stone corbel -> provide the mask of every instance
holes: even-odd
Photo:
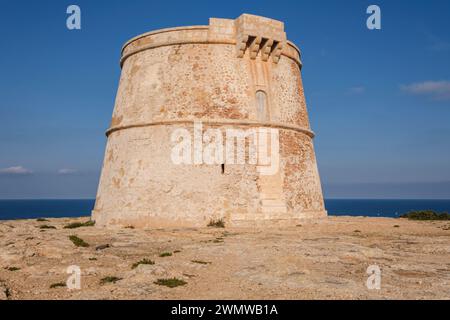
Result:
[[[261,57],[262,61],[268,61],[270,56],[275,64],[279,62],[283,49],[283,42],[279,42],[272,39],[264,38],[260,36],[244,35],[239,37],[237,42],[236,49],[238,58],[243,58],[247,49],[249,50],[249,55],[251,59],[256,59],[260,51],[261,53]]]
[[[268,61],[270,54],[272,50],[272,46],[274,41],[270,39],[266,39],[266,40],[261,49],[261,57],[263,61]]]
[[[243,58],[246,50],[249,37],[248,35],[244,35],[239,38],[238,37],[237,46],[237,57],[239,58]]]
[[[283,43],[281,42],[277,42],[272,49],[272,54],[271,52],[272,59],[274,63],[278,63],[280,59],[282,53],[283,47]]]
[[[250,58],[252,59],[256,59],[257,56],[260,49],[260,46],[262,39],[261,37],[257,36],[252,41],[249,46]]]

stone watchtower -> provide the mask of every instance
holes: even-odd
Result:
[[[302,84],[300,50],[287,39],[282,22],[262,17],[244,14],[235,20],[211,18],[208,26],[195,26],[164,29],[143,34],[127,42],[123,47],[121,61],[122,72],[111,124],[107,131],[108,141],[93,217],[99,226],[117,225],[141,227],[188,226],[206,226],[210,220],[222,218],[227,225],[266,225],[291,224],[302,218],[317,218],[326,216],[313,145],[314,134],[310,128]],[[226,161],[214,164],[195,161],[181,164],[173,162],[174,132],[181,129],[193,135],[193,144],[205,142],[204,133],[210,129],[220,129],[225,134],[227,129],[260,131],[266,129],[277,134],[278,146],[269,148],[272,153],[277,149],[277,169],[269,174],[262,174],[260,160],[256,163],[233,164]],[[192,153],[197,152],[194,144]],[[194,137],[200,133],[200,140]]]

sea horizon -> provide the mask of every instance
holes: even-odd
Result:
[[[384,198],[380,199],[360,198],[325,198],[325,206],[329,216],[352,216],[385,217],[396,218],[408,212],[418,210],[432,210],[438,212],[450,212],[450,199],[404,199]],[[95,199],[91,198],[69,199],[0,199],[0,220],[36,219],[39,218],[53,218],[86,217],[90,215],[95,203]]]

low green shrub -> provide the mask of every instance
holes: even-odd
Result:
[[[89,247],[89,244],[82,239],[78,237],[75,235],[70,235],[69,238],[75,246],[80,247]]]
[[[95,225],[95,221],[86,221],[88,222],[80,223],[82,222],[77,222],[71,223],[63,227],[66,229],[73,229],[83,227],[90,227]]]
[[[183,286],[187,284],[188,283],[183,280],[182,280],[176,278],[172,278],[168,279],[159,279],[153,283],[162,286],[166,286],[172,288],[180,286]]]
[[[445,212],[443,213],[438,213],[434,211],[430,210],[424,210],[422,211],[412,211],[407,213],[400,216],[400,218],[406,218],[410,220],[416,220],[425,221],[438,220],[442,221],[446,220],[450,220],[450,214]]]
[[[62,282],[58,282],[58,283],[51,284],[50,287],[52,289],[62,287],[66,287],[66,284]]]
[[[160,254],[159,257],[167,257],[172,256],[172,253],[170,252],[164,252]]]
[[[225,228],[225,223],[223,219],[213,220],[215,219],[211,220],[207,226],[210,227],[221,228]]]
[[[105,277],[100,280],[100,284],[114,283],[123,279],[115,276],[108,276],[106,277]]]
[[[137,262],[132,265],[132,269],[134,269],[138,267],[138,266],[142,264],[149,265],[154,265],[155,263],[155,262],[149,259],[143,259]]]

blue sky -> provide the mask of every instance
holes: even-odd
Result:
[[[106,140],[104,133],[110,122],[120,71],[119,65],[120,49],[125,41],[138,34],[160,28],[187,25],[207,25],[209,17],[236,18],[243,12],[284,20],[288,37],[302,49],[304,63],[303,77],[312,128],[317,134],[315,145],[325,196],[331,198],[450,198],[450,1],[364,1],[360,0],[332,1],[129,1],[108,0],[74,1],[18,1],[2,1],[0,13],[0,34],[2,41],[0,56],[0,198],[94,198],[101,168]],[[69,31],[66,27],[66,8],[71,4],[80,5],[82,13],[82,30]],[[368,30],[366,26],[366,8],[371,4],[379,4],[382,14],[382,30]]]

